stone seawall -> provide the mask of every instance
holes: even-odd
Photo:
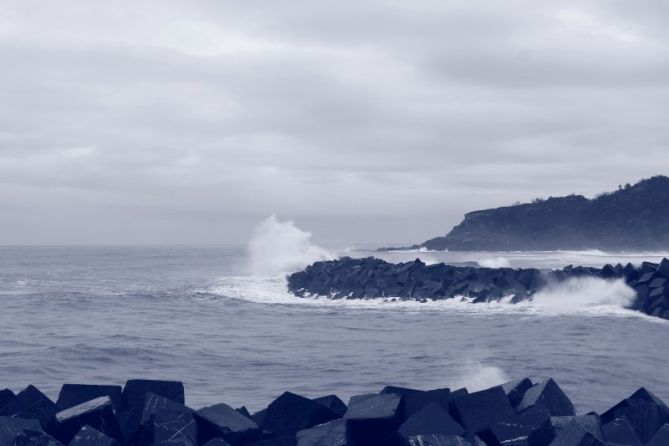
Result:
[[[291,274],[288,278],[289,291],[299,297],[314,296],[324,296],[335,299],[365,299],[384,298],[411,299],[420,301],[466,297],[476,303],[496,301],[509,296],[513,303],[529,299],[549,283],[558,283],[571,278],[584,277],[593,277],[605,279],[621,279],[636,291],[636,299],[630,308],[658,317],[669,319],[669,260],[665,259],[660,263],[645,262],[640,265],[606,265],[602,268],[570,266],[557,270],[498,268],[489,268],[440,264],[427,265],[418,259],[412,262],[394,264],[373,257],[363,258],[344,257],[336,260],[316,262],[300,272]]]
[[[68,384],[63,385],[56,403],[31,385],[16,394],[7,389],[0,391],[0,446],[407,446],[669,446],[669,408],[648,390],[641,388],[602,414],[577,415],[571,401],[554,380],[525,378],[477,392],[445,388],[424,390],[387,386],[379,392],[353,396],[346,404],[334,394],[311,399],[286,391],[258,413],[250,414],[245,407],[233,408],[223,402],[197,410],[185,406],[184,384],[174,381],[130,380],[124,386]]]

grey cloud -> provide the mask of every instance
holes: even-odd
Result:
[[[544,196],[581,192],[591,195],[656,173],[667,173],[668,32],[659,18],[667,9],[662,1],[630,6],[629,2],[448,2],[426,1],[312,2],[140,2],[44,4],[27,0],[6,2],[0,25],[0,200],[1,243],[243,242],[255,220],[274,212],[314,231],[316,239],[344,242],[411,242],[447,232],[469,210]]]

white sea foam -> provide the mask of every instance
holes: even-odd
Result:
[[[496,314],[512,314],[532,316],[552,316],[571,315],[633,317],[647,318],[660,322],[667,322],[624,307],[631,302],[630,288],[620,281],[608,281],[601,279],[587,279],[571,281],[551,286],[535,295],[534,300],[512,304],[510,296],[498,302],[480,303],[473,303],[471,298],[461,297],[423,302],[389,297],[372,299],[333,299],[324,296],[298,297],[288,292],[286,274],[279,274],[268,276],[231,276],[222,278],[205,292],[216,295],[261,304],[295,305],[316,308],[335,308],[343,310],[366,310],[414,312],[444,312],[487,317]]]
[[[489,258],[480,260],[477,262],[481,267],[492,268],[507,268],[511,266],[510,262],[507,258],[503,257],[497,257],[495,258]]]
[[[450,384],[453,389],[466,388],[471,392],[487,389],[504,383],[510,380],[509,376],[500,367],[484,364],[478,361],[468,360],[463,364],[462,369],[457,377]]]
[[[602,307],[625,308],[632,304],[637,293],[621,279],[611,280],[589,277],[572,278],[562,282],[548,285],[545,289],[541,290],[533,296],[532,304],[559,310],[566,312],[575,311],[589,307]]]
[[[316,245],[311,242],[311,233],[304,231],[297,227],[293,221],[279,221],[276,216],[272,215],[257,225],[254,234],[247,247],[247,269],[249,273],[259,275],[271,275],[299,270],[316,261],[333,259],[334,255],[327,250]]]

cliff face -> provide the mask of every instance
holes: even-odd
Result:
[[[569,250],[592,249],[615,250],[660,250],[669,249],[669,177],[657,176],[608,194],[603,194],[592,200],[579,195],[549,199],[526,204],[477,211],[466,214],[465,219],[445,236],[426,241],[421,246],[434,250]]]

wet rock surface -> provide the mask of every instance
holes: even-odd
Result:
[[[312,399],[286,392],[270,403],[260,424],[243,412],[221,403],[195,411],[186,406],[181,392],[172,393],[174,400],[152,392],[162,388],[156,381],[144,394],[136,393],[134,406],[119,411],[108,395],[96,397],[56,413],[20,410],[22,416],[0,416],[0,446],[246,446],[587,446],[592,445],[665,446],[669,444],[669,407],[645,388],[641,388],[600,415],[593,412],[576,416],[572,403],[555,380],[524,378],[470,394],[463,389],[452,392],[447,388],[424,390],[387,386],[379,392],[353,396],[347,405],[334,395]],[[32,401],[40,408],[56,405],[37,389],[29,386],[6,402],[0,410],[12,413]],[[81,386],[77,388],[89,391],[92,387]]]
[[[531,268],[490,268],[470,266],[454,266],[441,263],[428,265],[418,259],[412,262],[394,264],[373,257],[363,258],[344,257],[336,260],[316,262],[302,271],[291,274],[288,278],[288,290],[298,297],[322,296],[334,299],[391,299],[425,301],[457,298],[466,299],[474,303],[497,301],[506,298],[512,303],[531,300],[534,294],[549,285],[561,283],[570,279],[589,277],[610,280],[621,279],[636,292],[636,297],[630,308],[657,317],[669,319],[669,259],[664,259],[659,263],[644,262],[640,265],[609,265],[599,268],[572,265],[556,270],[543,270]]]

